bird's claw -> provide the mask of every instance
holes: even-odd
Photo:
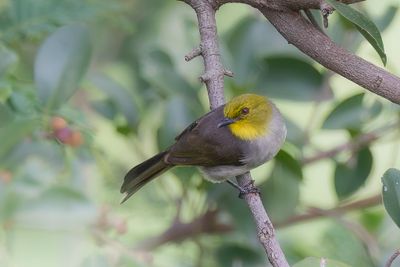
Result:
[[[254,185],[254,181],[252,180],[249,184],[244,187],[240,187],[239,192],[239,193],[238,197],[242,199],[243,199],[245,195],[253,193],[256,194],[260,194],[260,190]]]
[[[227,182],[234,187],[239,190],[239,194],[238,197],[242,199],[243,199],[245,195],[253,193],[256,194],[260,194],[260,190],[254,185],[254,180],[251,180],[248,184],[243,187],[242,187],[228,179]]]

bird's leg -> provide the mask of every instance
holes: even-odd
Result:
[[[259,194],[260,192],[260,191],[254,184],[254,180],[250,180],[252,181],[244,187],[244,188],[240,186],[234,182],[228,179],[227,182],[229,184],[239,190],[239,198],[243,199],[245,195],[251,193],[255,193]]]
[[[226,180],[228,184],[229,184],[240,191],[241,193],[245,191],[244,189],[234,182],[229,179]]]

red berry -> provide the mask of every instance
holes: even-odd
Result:
[[[69,140],[68,139],[68,144],[72,146],[73,147],[78,147],[82,145],[83,143],[83,139],[81,133],[77,131],[73,131]]]
[[[0,171],[0,181],[5,182],[3,183],[7,183],[11,182],[12,178],[12,173],[10,171],[4,170],[5,171]]]
[[[55,131],[68,127],[66,126],[68,125],[64,118],[57,116],[56,116],[52,118],[51,122],[51,126],[54,132]]]
[[[66,127],[55,131],[54,135],[61,143],[68,144],[71,138],[73,132],[70,128]]]

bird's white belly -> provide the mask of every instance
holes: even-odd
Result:
[[[222,166],[206,167],[199,167],[199,169],[203,174],[204,178],[212,182],[221,182],[225,181],[229,178],[237,176],[245,173],[251,169],[253,169],[248,166],[242,165],[241,166],[229,165],[220,165]]]

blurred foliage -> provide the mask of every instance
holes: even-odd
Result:
[[[145,187],[124,205],[119,205],[122,177],[129,168],[171,144],[175,136],[209,107],[205,87],[197,80],[203,69],[201,60],[196,59],[189,63],[183,62],[184,55],[199,43],[196,17],[190,8],[177,1],[26,0],[0,1],[0,210],[0,266],[69,266],[105,266],[265,266],[266,256],[259,244],[250,212],[235,190],[227,185],[206,183],[194,168],[176,168]],[[274,223],[286,225],[289,219],[312,208],[325,209],[379,194],[381,172],[398,164],[399,133],[398,129],[399,111],[398,107],[337,77],[288,44],[266,20],[242,5],[225,5],[218,13],[220,45],[225,66],[235,72],[235,78],[226,79],[226,97],[248,92],[267,95],[275,102],[287,119],[288,137],[284,148],[273,161],[257,169],[253,173],[268,211]],[[355,210],[349,214],[325,214],[324,219],[278,229],[278,236],[291,265],[301,260],[296,266],[318,266],[322,257],[335,259],[327,261],[327,266],[379,266],[395,247],[400,234],[379,206]],[[327,35],[355,53],[363,44],[363,39],[348,21],[339,16],[331,15]],[[377,13],[366,4],[357,6],[380,30],[385,38],[386,29],[399,25],[397,8],[388,4]],[[398,225],[399,204],[393,173],[385,173],[383,180],[384,204]],[[375,142],[345,147],[332,156],[317,158],[320,153],[357,140],[372,131],[380,137]],[[190,228],[211,210],[217,215],[200,230]],[[392,59],[392,51],[387,49],[388,65],[392,71],[400,69]],[[376,256],[365,240],[373,241],[380,250]],[[146,242],[152,242],[151,249],[136,249]],[[181,229],[191,229],[183,236],[179,236]],[[307,163],[308,159],[316,156],[317,160]]]

